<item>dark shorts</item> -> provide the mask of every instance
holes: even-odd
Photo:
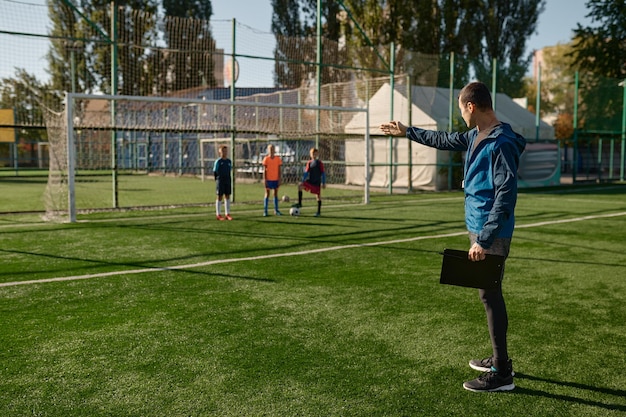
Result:
[[[499,255],[501,256],[508,257],[510,249],[511,242],[512,238],[496,238],[490,248],[485,250],[486,253],[491,254]],[[469,231],[469,236],[470,244],[472,245],[476,242],[478,235]]]
[[[267,180],[269,181],[265,181],[265,188],[267,189],[274,190],[279,188],[279,181],[271,181]]]
[[[231,182],[229,181],[223,181],[217,180],[216,183],[216,195],[220,196],[224,195],[228,195],[230,196],[232,191]]]
[[[304,181],[302,184],[302,188],[307,191],[311,193],[316,195],[320,195],[321,190],[319,185],[314,185],[308,182],[309,181]]]

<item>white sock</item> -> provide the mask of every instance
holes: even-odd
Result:
[[[219,216],[220,216],[220,200],[219,199],[217,200],[216,201],[215,207],[216,211],[216,215]]]
[[[225,199],[224,201],[225,213],[227,215],[231,214],[230,213],[230,201],[229,199]]]

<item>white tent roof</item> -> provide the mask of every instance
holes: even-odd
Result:
[[[400,92],[398,87],[393,93],[393,97],[394,109],[392,118],[390,105],[391,101],[391,89],[390,84],[386,83],[371,97],[369,104],[369,128],[370,134],[380,134],[379,126],[391,120],[407,120],[409,111],[408,108],[408,101],[405,95]],[[437,129],[437,121],[414,103],[411,107],[412,117],[411,125],[428,129]],[[365,118],[365,113],[357,113],[347,125],[345,129],[346,133],[357,134],[364,134]]]
[[[450,90],[446,88],[413,86],[411,90],[412,107],[411,105],[412,119],[410,125],[426,129],[441,130],[448,130],[450,103]],[[374,95],[369,102],[370,113],[369,128],[371,134],[381,134],[379,128],[380,124],[392,120],[399,120],[407,124],[409,118],[408,103],[405,85],[397,85],[393,95],[394,109],[392,118],[390,109],[391,89],[389,84],[385,83]],[[537,131],[536,126],[536,116],[516,103],[508,96],[499,92],[495,97],[495,104],[496,114],[499,120],[510,124],[514,131],[522,135],[527,139],[535,139]],[[359,113],[346,125],[346,132],[359,134],[363,132],[365,114]],[[539,139],[554,139],[554,127],[540,120],[539,133]],[[461,90],[455,89],[452,95],[454,113],[453,117],[457,117],[458,111],[456,100]]]

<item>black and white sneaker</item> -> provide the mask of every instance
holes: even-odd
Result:
[[[486,392],[509,391],[513,390],[515,386],[511,372],[504,371],[502,372],[496,372],[494,367],[493,371],[485,372],[475,379],[464,383],[462,388],[474,392]]]
[[[490,357],[482,359],[476,359],[470,360],[469,365],[472,369],[483,372],[490,372],[494,365],[493,361],[493,357]],[[508,367],[511,371],[511,375],[513,376],[516,374],[513,370],[512,364],[512,360],[510,358],[508,362]]]

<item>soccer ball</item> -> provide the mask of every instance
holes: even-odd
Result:
[[[283,195],[282,197],[282,201],[285,202],[289,202],[290,200],[289,196],[287,195]]]
[[[297,207],[291,207],[289,213],[292,216],[299,216],[300,212],[300,209]]]

